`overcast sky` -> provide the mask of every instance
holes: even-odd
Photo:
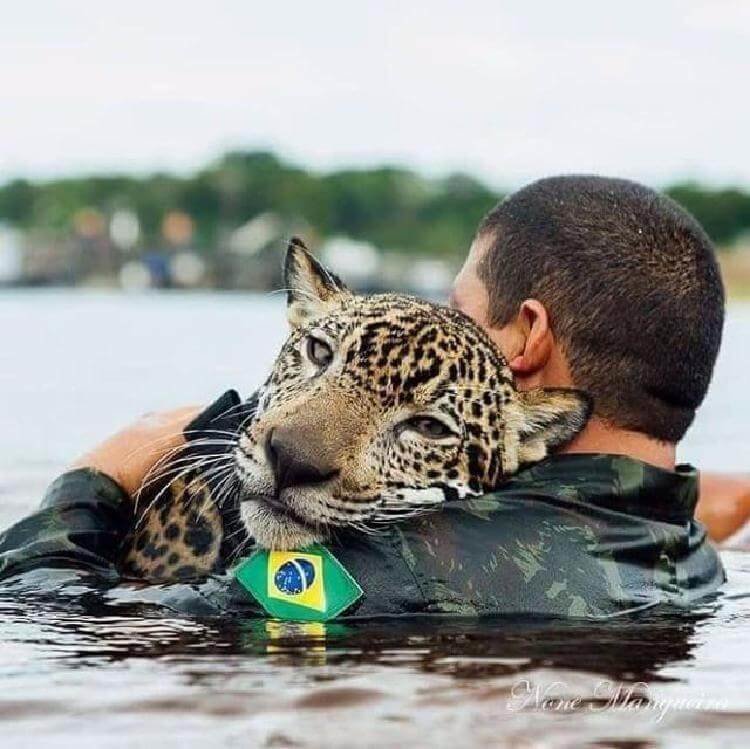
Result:
[[[269,147],[299,163],[320,169],[387,162],[412,166],[432,175],[465,169],[498,186],[512,186],[549,173],[590,171],[633,177],[657,186],[681,178],[750,185],[750,1],[659,0],[538,2],[496,1],[263,2],[132,0],[128,2],[25,0],[5,5],[0,26],[0,183],[14,176],[40,177],[105,170],[141,172],[157,169],[189,170],[234,147]]]

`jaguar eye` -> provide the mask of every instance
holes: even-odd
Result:
[[[332,348],[323,340],[313,337],[308,337],[306,345],[306,356],[312,363],[319,367],[323,368],[328,366],[332,360],[333,356]]]
[[[453,432],[441,421],[435,418],[423,416],[424,417],[415,417],[404,422],[404,428],[412,430],[429,439],[442,439],[453,435]]]

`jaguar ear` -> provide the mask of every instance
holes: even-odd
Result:
[[[287,293],[287,315],[290,325],[294,327],[301,325],[325,314],[334,306],[352,295],[337,275],[322,266],[311,254],[300,238],[293,237],[288,244],[284,267],[284,283]]]
[[[537,462],[568,442],[583,429],[592,412],[593,402],[589,395],[580,390],[559,388],[541,388],[518,393],[520,412],[518,435],[518,459],[520,464]]]

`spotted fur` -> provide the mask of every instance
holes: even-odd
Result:
[[[257,408],[233,440],[232,470],[242,527],[260,546],[292,549],[325,539],[342,527],[364,532],[438,508],[443,502],[488,492],[526,463],[538,461],[573,437],[584,425],[592,407],[587,396],[576,390],[554,389],[518,392],[506,361],[484,332],[461,312],[405,295],[354,296],[335,275],[323,268],[297,239],[288,249],[285,269],[290,332],[267,380],[257,393]],[[196,517],[189,485],[166,491],[163,509],[151,508],[144,541],[137,535],[128,557],[132,569],[141,574],[158,569],[162,577],[175,576],[180,565],[204,571],[220,565],[220,538],[226,529],[209,509],[203,515],[216,530],[210,553],[201,563],[182,541],[171,543],[166,534],[171,521]],[[176,551],[180,561],[161,570],[164,555],[171,559]],[[144,558],[162,549],[165,553],[155,559]]]

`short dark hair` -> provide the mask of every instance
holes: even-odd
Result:
[[[593,396],[596,414],[615,425],[646,434],[663,441],[676,442],[684,436],[706,394],[721,341],[724,315],[724,290],[712,243],[697,221],[668,197],[631,181],[593,176],[563,176],[539,180],[515,193],[495,207],[482,221],[477,236],[489,237],[490,245],[479,265],[479,276],[488,289],[490,323],[504,326],[514,318],[523,299],[536,298],[547,307],[553,330],[567,358],[575,385]]]

